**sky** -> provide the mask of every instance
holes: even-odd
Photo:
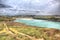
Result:
[[[31,15],[60,15],[60,0],[0,0],[0,15],[28,15],[26,14]],[[37,12],[38,11],[40,12]]]

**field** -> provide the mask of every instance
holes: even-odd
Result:
[[[60,40],[60,30],[54,29],[44,28],[40,28],[33,26],[26,25],[21,23],[13,22],[0,22],[0,40]]]

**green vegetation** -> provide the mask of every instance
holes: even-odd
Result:
[[[34,16],[34,19],[40,19],[47,20],[54,21],[58,21],[59,23],[60,19],[60,16]]]
[[[37,15],[39,16],[33,15],[18,15],[16,16],[0,16],[0,21],[11,21],[16,19],[17,18],[28,18],[39,19],[48,20],[52,21],[56,21],[60,22],[60,16],[56,15],[54,16],[48,16],[50,15],[46,16],[48,15],[44,16],[40,15],[42,16]]]
[[[60,40],[60,30],[53,29],[45,28],[40,28],[36,27],[28,26],[24,24],[18,23],[12,23],[11,25],[11,22],[7,23],[3,23],[5,22],[1,23],[0,24],[0,40]],[[16,25],[19,24],[18,26]],[[12,25],[13,24],[15,25]]]
[[[13,17],[1,16],[0,17],[0,22],[3,21],[12,21],[16,18]]]

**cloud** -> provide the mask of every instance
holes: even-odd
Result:
[[[40,15],[40,14],[45,14],[46,16],[47,14],[52,14],[53,15],[53,14],[56,14],[56,12],[59,12],[58,14],[60,15],[59,13],[60,13],[59,9],[60,10],[60,0],[0,0],[0,4],[4,4],[4,6],[6,6],[6,7],[8,6],[8,7],[11,6],[11,9],[10,8],[6,8],[3,10],[0,8],[1,10],[0,11],[3,11],[3,12],[7,13],[7,16],[8,14],[11,14],[11,15],[17,15],[17,14],[21,14],[22,13],[24,14],[23,12],[20,12],[20,10],[27,10],[27,11],[38,11],[39,10],[41,13],[35,13],[35,14],[39,14]],[[50,11],[51,13],[49,13]],[[34,14],[34,12],[33,13]],[[44,13],[44,12],[46,12]],[[0,5],[1,6],[1,5]],[[5,11],[4,10],[5,10]],[[25,12],[25,11],[24,11]],[[42,11],[43,11],[43,12]],[[13,14],[12,14],[13,13]]]

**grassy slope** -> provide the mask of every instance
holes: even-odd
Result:
[[[12,35],[9,33],[9,31],[6,31],[6,27],[4,26],[4,22],[0,22],[0,31],[1,33],[0,33],[0,40],[18,40],[15,38],[18,37],[19,38],[19,40],[32,40],[32,39],[34,40],[33,38],[36,38],[38,40],[38,39],[41,39],[41,40],[60,40],[60,30],[56,30],[56,29],[48,29],[48,28],[38,28],[38,27],[32,27],[32,26],[28,26],[24,24],[21,24],[21,23],[7,22],[7,23],[5,22],[7,24],[7,26],[11,32],[11,30],[14,35]],[[23,33],[23,34],[26,34],[26,35],[23,35],[18,33]],[[27,35],[30,36],[31,38],[28,37],[26,36]],[[13,37],[15,35],[16,37]],[[3,32],[3,31],[5,31]],[[1,31],[2,31],[2,32]],[[16,35],[15,34],[16,34]],[[32,38],[32,39],[31,39]]]

